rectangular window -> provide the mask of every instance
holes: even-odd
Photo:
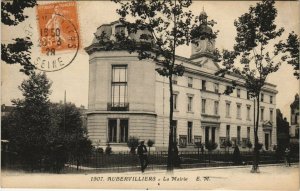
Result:
[[[202,80],[202,90],[206,90],[206,80]]]
[[[264,108],[261,108],[261,121],[264,121]]]
[[[185,135],[179,135],[179,143],[178,143],[181,148],[185,148],[187,145],[187,136]]]
[[[206,99],[202,99],[202,113],[205,114],[206,110]]]
[[[261,102],[264,102],[264,95],[265,94],[261,93]]]
[[[177,106],[178,100],[177,102],[178,98],[178,94],[173,94],[173,109],[176,110],[177,110]]]
[[[216,127],[212,127],[212,142],[215,143],[215,131]]]
[[[115,119],[109,119],[108,122],[108,138],[109,142],[117,142],[117,120]]]
[[[250,94],[247,90],[247,98],[249,101],[250,97]]]
[[[192,96],[188,96],[188,103],[187,108],[188,106],[188,111],[191,112],[192,111],[193,97]]]
[[[193,78],[192,77],[188,77],[188,87],[193,87]]]
[[[127,142],[128,140],[128,119],[121,119],[120,122],[120,142]]]
[[[217,115],[218,115],[219,103],[220,102],[216,101],[214,103],[214,114]]]
[[[250,140],[250,127],[247,127],[247,139]]]
[[[270,122],[273,122],[273,109],[270,109]]]
[[[192,143],[192,129],[193,123],[189,121],[188,124],[188,143]]]
[[[250,115],[251,111],[250,113],[251,107],[252,106],[247,106],[247,120],[250,120],[250,116],[251,114]]]
[[[270,104],[273,104],[273,96],[270,96]]]
[[[226,137],[229,141],[230,137],[230,125],[227,125],[226,128]]]
[[[116,26],[115,29],[115,33],[118,34],[123,34],[121,33],[125,34],[125,26],[124,26],[118,25],[120,26]]]
[[[241,105],[239,104],[237,104],[237,119],[241,119]]]
[[[179,78],[175,75],[173,75],[172,78],[172,82],[173,84],[177,84],[177,79]]]
[[[240,145],[241,143],[241,126],[237,126],[237,144]]]
[[[239,99],[241,95],[239,94],[241,93],[239,87],[237,90],[237,96]]]
[[[214,83],[214,89],[215,93],[219,93],[219,84],[218,83]]]
[[[114,65],[116,66],[112,66],[112,80],[111,87],[112,85],[111,91],[112,89],[111,98],[112,102],[111,104],[111,108],[120,109],[127,107],[127,66],[125,65]]]
[[[230,117],[230,103],[228,101],[226,104],[226,117]]]

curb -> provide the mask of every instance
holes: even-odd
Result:
[[[242,166],[232,166],[214,167],[200,167],[202,168],[197,167],[193,168],[182,168],[174,169],[173,172],[188,171],[210,170],[219,169],[226,169],[243,168],[248,168],[250,169],[252,165],[246,165]],[[149,168],[148,170],[146,169],[147,170],[143,173],[139,170],[135,171],[114,172],[103,172],[99,174],[116,173],[123,173],[127,174],[138,173],[144,174],[156,173],[160,173],[167,172],[166,168],[162,170],[162,169]],[[285,164],[283,163],[279,163],[277,164],[263,164],[259,165],[259,167],[263,167],[280,166],[285,167]],[[291,163],[291,166],[299,166],[299,163]],[[94,172],[85,172],[85,174],[91,174],[96,173]],[[100,172],[95,172],[98,174]]]

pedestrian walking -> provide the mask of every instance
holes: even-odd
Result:
[[[290,149],[287,147],[285,151],[285,165],[287,166],[291,166],[290,161]]]
[[[241,158],[240,151],[238,145],[236,145],[234,149],[233,156],[233,160],[234,164],[238,164],[237,165],[241,164]]]
[[[141,141],[138,147],[138,153],[140,161],[141,167],[141,171],[144,172],[144,171],[147,167],[148,163],[148,159],[147,150],[146,146],[144,145],[144,141]]]
[[[204,147],[202,143],[201,145],[201,150],[202,156],[204,153]]]

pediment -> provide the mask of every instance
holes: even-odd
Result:
[[[193,62],[197,63],[199,65],[204,68],[206,68],[210,70],[217,71],[220,69],[219,65],[213,61],[213,59],[209,57],[204,56],[202,57],[198,57],[200,58],[193,59]]]
[[[271,122],[269,121],[265,121],[263,124],[264,127],[272,127],[273,126]]]

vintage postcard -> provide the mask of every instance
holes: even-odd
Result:
[[[299,68],[300,18],[299,1],[198,1],[194,0],[70,1],[16,1],[2,0],[1,8],[1,188],[86,188],[109,189],[252,190],[299,190]]]

